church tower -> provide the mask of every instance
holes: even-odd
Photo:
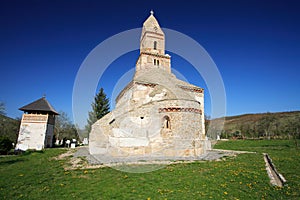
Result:
[[[158,22],[154,16],[152,10],[151,13],[147,20],[143,23],[143,27],[141,36],[140,41],[140,54],[136,64],[136,70],[135,77],[139,76],[143,71],[147,71],[148,69],[159,68],[171,74],[170,61],[170,56],[167,54],[165,54],[165,36]]]

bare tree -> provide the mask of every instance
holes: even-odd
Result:
[[[265,135],[269,140],[270,138],[270,133],[272,124],[275,120],[275,118],[273,114],[269,113],[268,113],[261,119],[260,124],[264,131]]]
[[[55,126],[55,134],[56,138],[60,140],[65,138],[66,139],[74,139],[78,140],[79,138],[75,125],[72,122],[66,112],[61,111],[60,110],[59,115],[56,119]]]
[[[300,147],[299,146],[298,141],[300,138],[300,116],[295,116],[297,117],[288,120],[286,128],[286,132],[290,135],[291,135],[294,140],[296,148]]]

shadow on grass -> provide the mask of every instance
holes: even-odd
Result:
[[[22,150],[17,150],[13,153],[16,155],[27,156],[27,155],[36,154],[44,154],[44,150],[40,151],[34,150],[20,151]]]
[[[0,166],[10,165],[13,164],[26,161],[28,160],[27,156],[34,155],[44,154],[44,151],[39,151],[30,150],[26,151],[14,151],[13,153],[6,155],[1,155],[0,160]]]
[[[23,162],[27,160],[23,158],[16,158],[18,159],[8,160],[1,160],[0,158],[0,166],[2,166],[14,164],[19,162]]]

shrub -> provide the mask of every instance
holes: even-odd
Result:
[[[0,154],[8,154],[9,152],[13,147],[12,142],[9,138],[5,137],[0,137]]]

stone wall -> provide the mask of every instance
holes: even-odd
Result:
[[[43,149],[45,147],[50,147],[52,146],[52,142],[53,132],[54,127],[52,124],[48,124],[48,115],[36,114],[23,114],[20,127],[18,139],[16,147],[16,149],[19,149],[25,151],[28,149],[32,149],[39,150]]]
[[[151,155],[151,157],[168,157],[172,156],[181,157],[195,157],[199,156],[205,152],[204,144],[205,135],[203,130],[201,118],[203,114],[200,109],[200,105],[197,101],[175,100],[167,100],[163,101],[149,103],[133,110],[121,114],[114,111],[110,113],[100,120],[95,123],[92,127],[89,144],[91,154],[103,154],[118,158],[122,157],[143,156]],[[165,127],[165,122],[166,116],[169,120],[169,128]]]

